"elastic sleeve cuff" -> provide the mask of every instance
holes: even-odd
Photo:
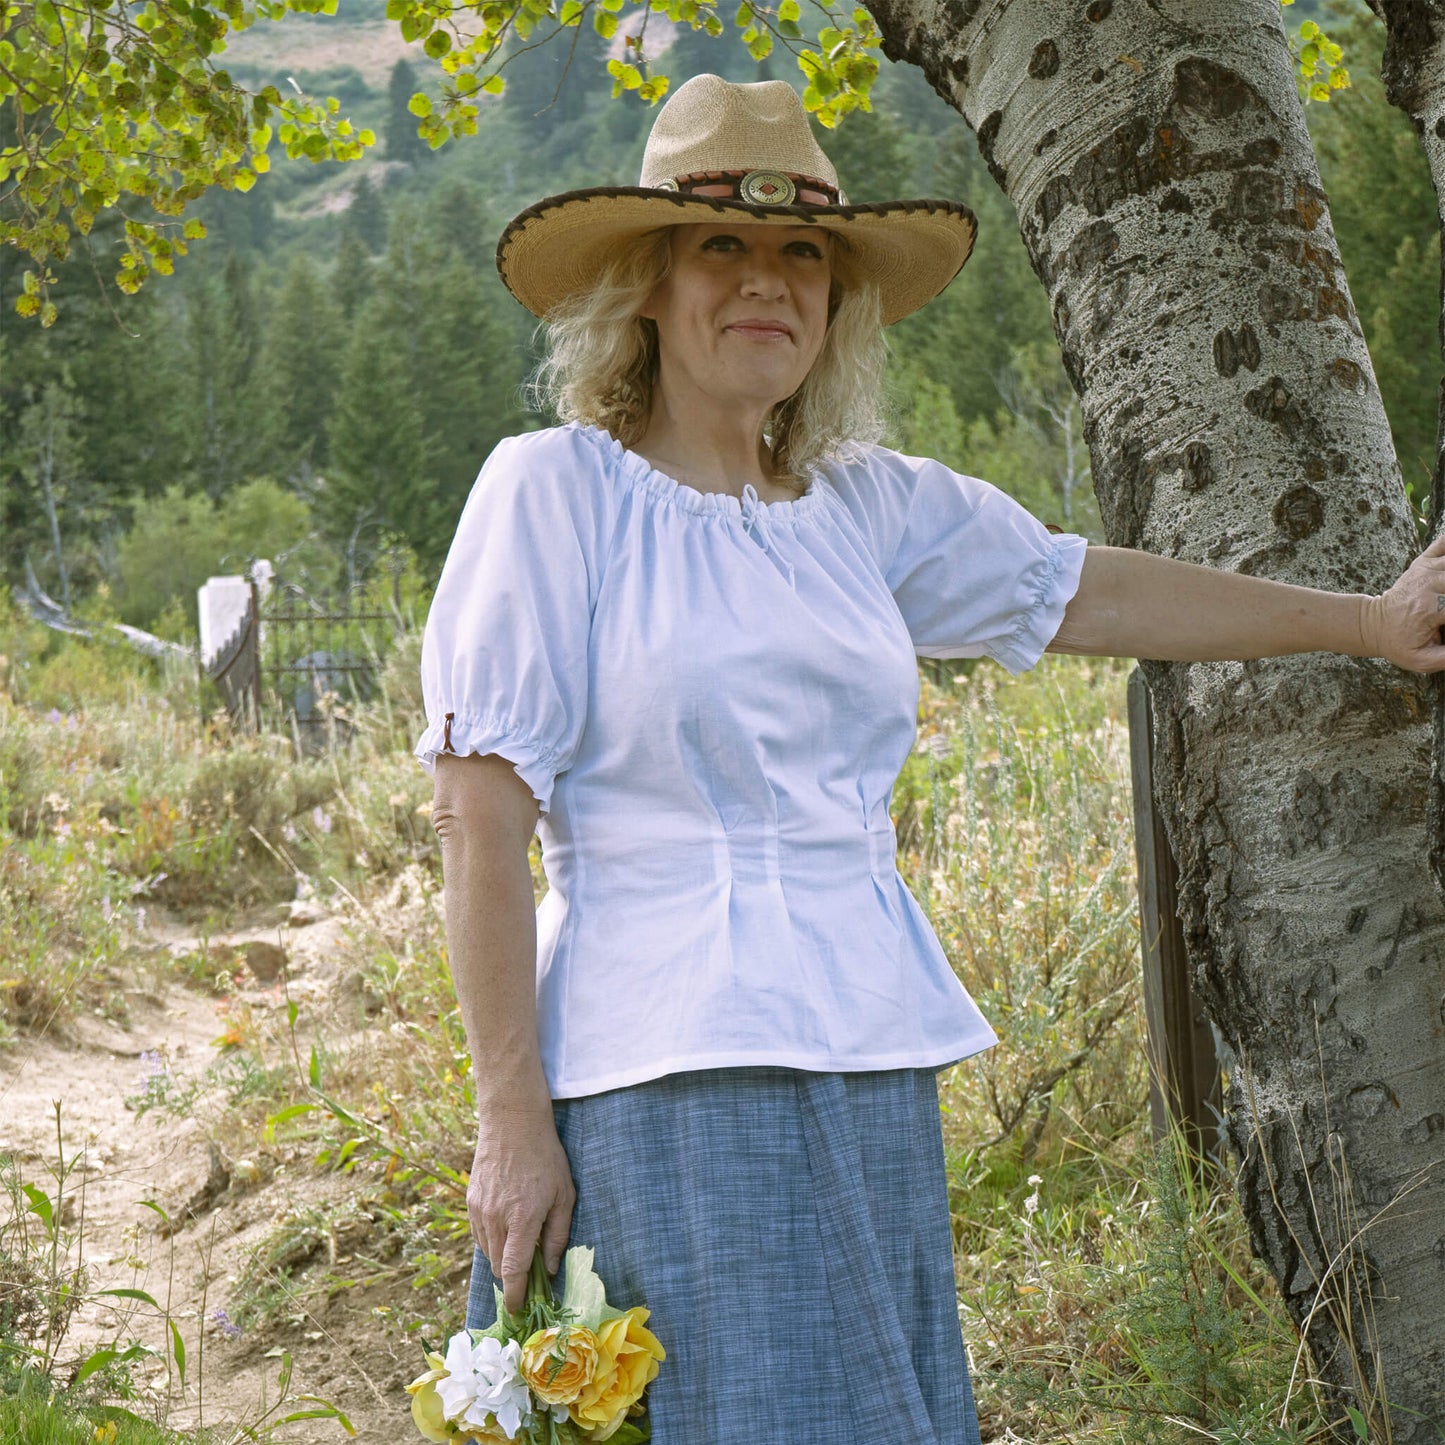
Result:
[[[460,756],[497,754],[511,763],[520,778],[527,784],[543,813],[548,811],[555,778],[563,769],[562,761],[555,752],[528,735],[506,718],[462,713],[449,713],[429,723],[414,749],[415,755],[428,773],[434,773],[437,757],[448,754]]]
[[[1031,601],[1009,634],[988,648],[988,655],[1016,676],[1036,665],[1061,626],[1066,607],[1077,591],[1087,546],[1086,538],[1070,534],[1061,534],[1050,538],[1052,545],[1033,584]]]

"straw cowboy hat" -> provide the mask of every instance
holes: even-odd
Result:
[[[973,213],[961,203],[939,200],[912,200],[852,205],[840,189],[834,168],[814,139],[798,94],[784,81],[737,84],[704,73],[683,84],[660,109],[646,145],[639,185],[586,188],[550,196],[524,210],[508,224],[498,244],[497,264],[505,284],[526,308],[543,317],[562,300],[592,285],[624,239],[654,228],[686,223],[737,221],[791,226],[814,223],[845,238],[859,274],[880,286],[883,324],[891,324],[936,296],[958,273],[971,252],[977,227]]]

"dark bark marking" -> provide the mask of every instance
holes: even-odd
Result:
[[[1282,379],[1277,376],[1271,378],[1261,386],[1245,394],[1244,405],[1249,412],[1275,426],[1292,439],[1298,436],[1305,427],[1305,413],[1292,398]]]
[[[1334,360],[1331,364],[1329,373],[1331,382],[1341,389],[1363,396],[1369,387],[1363,368],[1349,358],[1341,357]]]
[[[1065,250],[1061,259],[1063,269],[1076,274],[1097,269],[1118,250],[1119,238],[1115,229],[1108,221],[1100,220],[1083,227]]]
[[[1381,526],[1389,527],[1394,524],[1395,518],[1387,506],[1380,505],[1377,511],[1377,519]]]
[[[1266,324],[1272,326],[1284,321],[1301,321],[1311,317],[1312,309],[1294,289],[1273,283],[1266,283],[1260,287],[1259,298],[1260,313]]]
[[[1422,1143],[1433,1138],[1445,1130],[1445,1115],[1437,1112],[1426,1116],[1404,1132],[1404,1136],[1409,1142]]]
[[[1209,223],[1212,229],[1221,229],[1233,222],[1241,222],[1248,226],[1262,226],[1274,219],[1285,205],[1284,178],[1272,171],[1260,169],[1244,169],[1236,172],[1232,178],[1229,193],[1223,203],[1210,217]]]
[[[1387,39],[1382,60],[1381,73],[1389,103],[1409,114],[1418,114],[1423,108],[1423,88],[1435,78],[1429,68],[1429,54],[1438,41],[1429,5],[1410,3],[1391,4],[1380,12],[1386,23]]]
[[[1090,22],[1098,23],[1108,18],[1113,8],[1113,0],[1093,0],[1086,10],[1086,17]]]
[[[1028,73],[1031,78],[1042,80],[1050,78],[1058,72],[1060,65],[1060,56],[1055,40],[1045,39],[1035,49],[1028,65]]]
[[[1315,488],[1304,482],[1289,489],[1278,498],[1272,512],[1272,520],[1292,541],[1300,541],[1314,534],[1323,524],[1323,497]]]
[[[1358,933],[1362,927],[1368,916],[1368,907],[1357,905],[1351,909],[1346,922],[1346,931],[1350,934]]]
[[[1299,182],[1296,187],[1293,213],[1304,230],[1313,231],[1327,208],[1327,198],[1321,190],[1304,182]]]
[[[1106,77],[1107,73],[1105,69],[1101,68],[1096,68],[1090,75],[1091,82],[1095,84],[1101,83]]]
[[[1257,91],[1237,73],[1211,60],[1196,56],[1185,59],[1175,67],[1174,76],[1175,101],[1180,107],[1212,119],[1226,119],[1246,109],[1267,109]]]
[[[1194,206],[1187,194],[1177,188],[1170,188],[1161,199],[1160,206],[1161,212],[1175,212],[1185,214],[1192,214]]]
[[[1435,133],[1440,139],[1445,139],[1445,116],[1436,121],[1435,129]]]
[[[1208,486],[1215,480],[1210,449],[1203,441],[1194,441],[1187,444],[1181,456],[1182,483],[1185,491],[1196,492]]]
[[[1036,144],[1034,151],[1035,156],[1042,155],[1044,151],[1052,146],[1057,142],[1058,134],[1056,129],[1050,128],[1044,132]]]
[[[969,80],[970,68],[970,57],[966,54],[960,54],[948,62],[949,73],[955,82],[961,87],[966,86]]]
[[[1006,189],[1006,170],[995,161],[994,149],[1003,118],[1001,111],[995,110],[988,115],[978,128],[977,137],[980,152],[991,176],[1001,189]]]
[[[1217,372],[1226,377],[1233,377],[1241,365],[1251,372],[1257,371],[1261,358],[1257,334],[1249,323],[1244,323],[1237,332],[1231,332],[1227,327],[1216,334],[1213,344],[1213,356]]]
[[[1386,1085],[1377,1081],[1351,1089],[1345,1098],[1346,1105],[1351,1113],[1360,1118],[1370,1118],[1382,1112],[1392,1099],[1392,1093]]]

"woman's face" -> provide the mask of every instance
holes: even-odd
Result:
[[[679,400],[713,400],[719,404],[769,408],[797,391],[820,352],[827,327],[830,280],[829,234],[816,226],[789,227],[759,224],[699,224],[674,227],[671,233],[671,269],[641,310],[657,324],[662,386]]]

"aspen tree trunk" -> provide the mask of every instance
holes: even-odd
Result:
[[[1100,509],[1112,543],[1321,588],[1381,592],[1416,553],[1416,540],[1377,387],[1341,267],[1276,0],[869,0],[891,58],[913,61],[974,129],[991,174],[1013,202],[1034,267],[1048,291],[1064,362],[1080,395]],[[1148,666],[1158,722],[1156,787],[1181,870],[1181,915],[1198,984],[1233,1054],[1229,1131],[1241,1155],[1239,1191],[1255,1242],[1308,1337],[1319,1376],[1369,1415],[1372,1440],[1433,1441],[1445,1409],[1445,913],[1428,877],[1425,814],[1431,736],[1425,684],[1387,665],[1317,654],[1263,663]],[[1390,1400],[1389,1436],[1377,1398]]]
[[[1425,150],[1436,195],[1442,237],[1441,348],[1445,360],[1445,0],[1371,0],[1372,7],[1386,23],[1388,39],[1382,69],[1388,99],[1411,118]],[[1445,676],[1432,680],[1435,755],[1430,788],[1430,859],[1437,886],[1445,894]],[[1440,535],[1445,517],[1445,383],[1442,379],[1430,519],[1432,536]]]

